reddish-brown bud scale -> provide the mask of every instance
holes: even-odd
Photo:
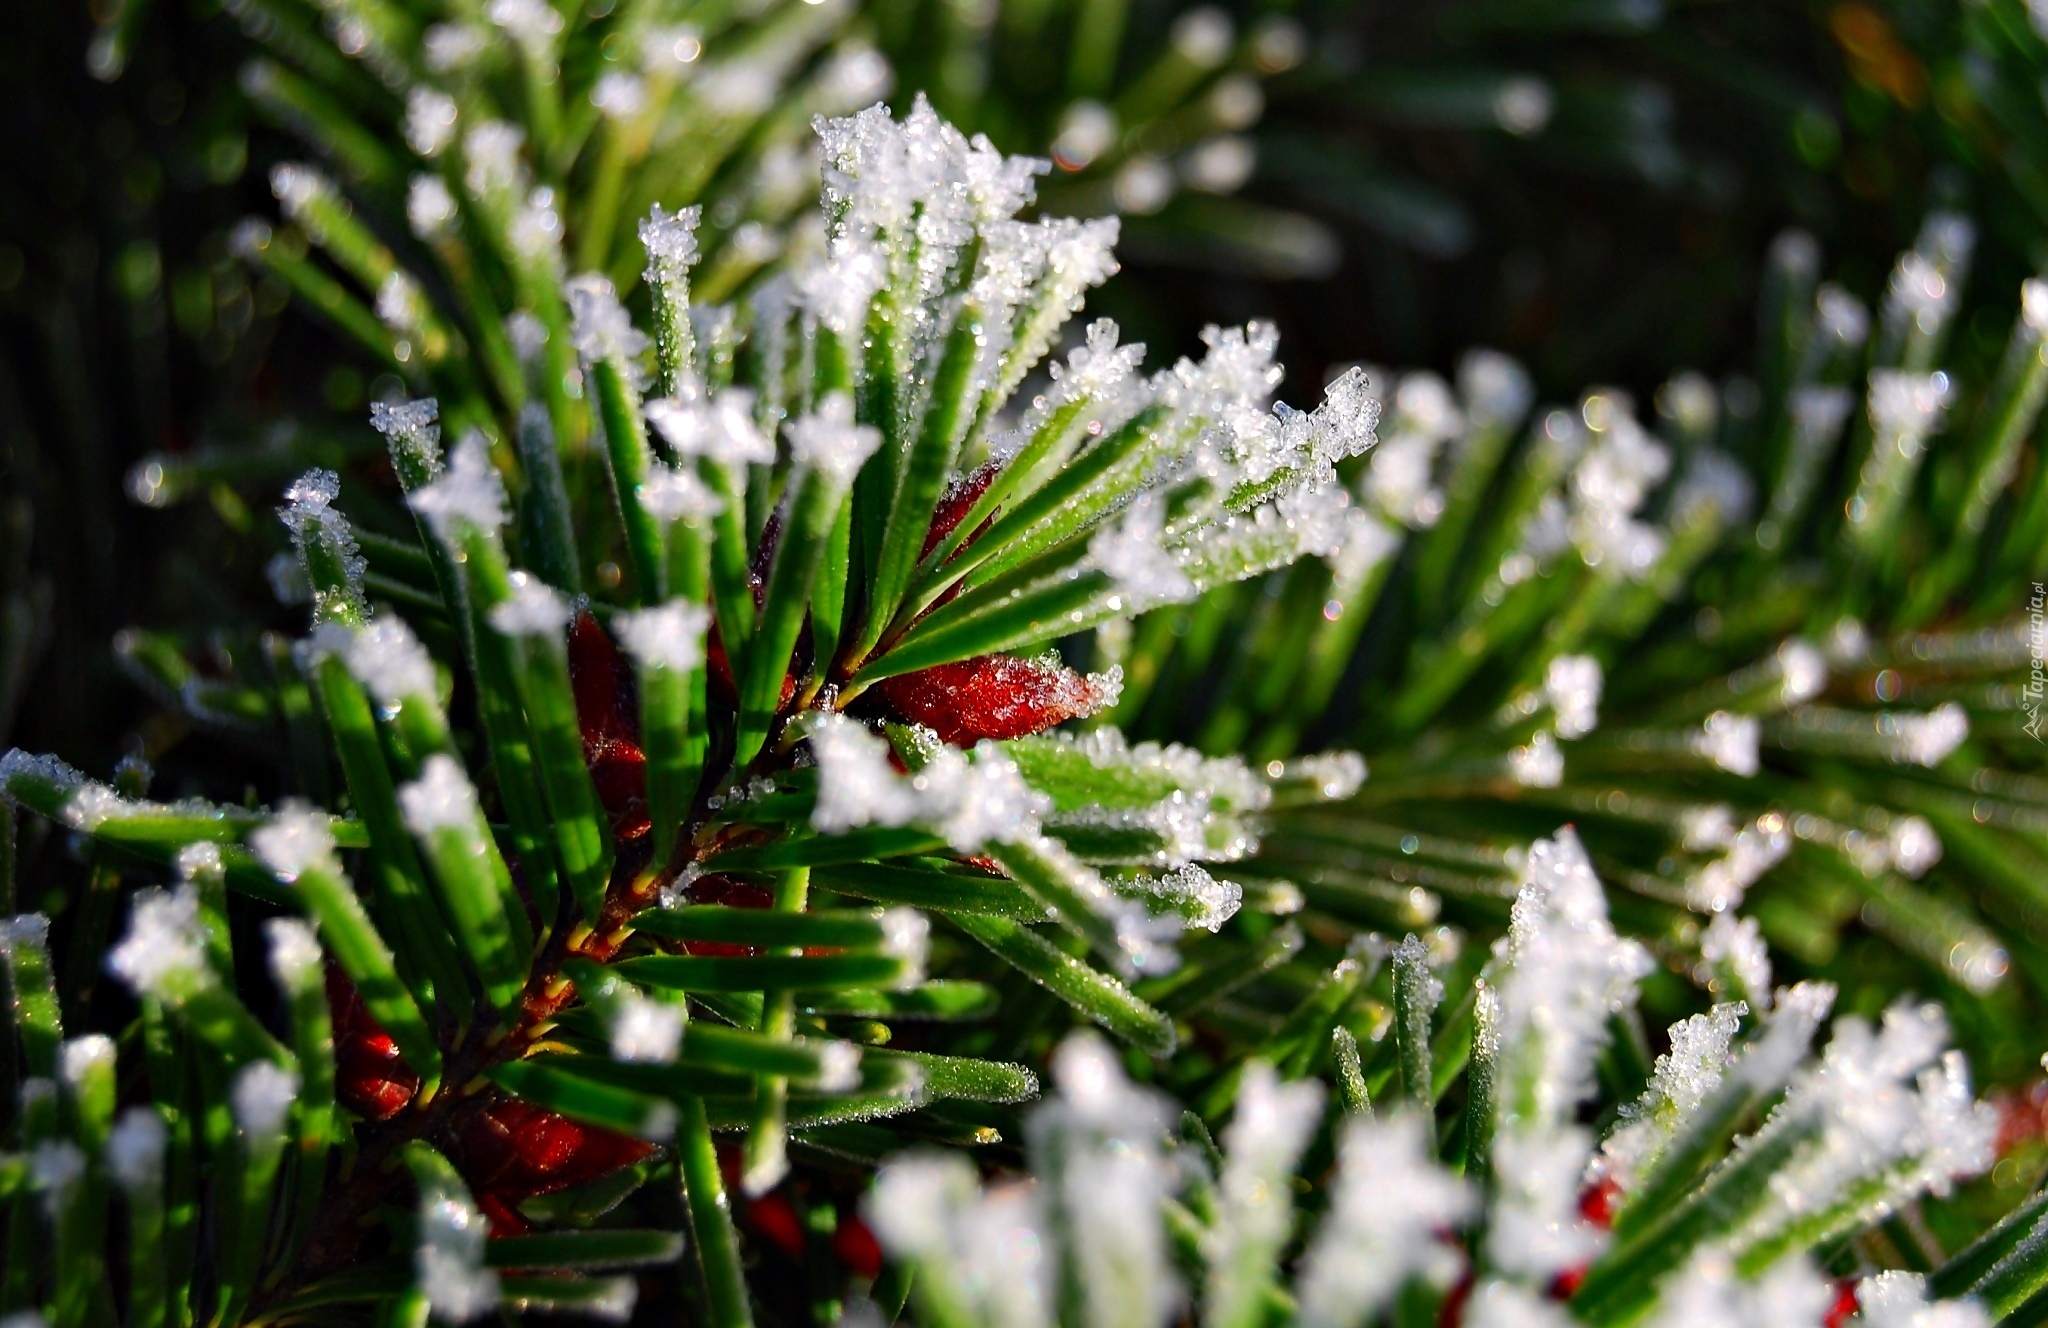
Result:
[[[1094,713],[1110,700],[1101,685],[1053,660],[1030,660],[1008,655],[986,655],[887,679],[877,686],[884,704],[894,716],[930,728],[946,743],[966,747],[982,740],[1004,740],[1036,733],[1065,721]]]
[[[357,990],[337,967],[330,964],[326,971],[326,994],[334,1029],[336,1098],[342,1105],[370,1122],[389,1120],[409,1103],[421,1084],[421,1077],[404,1063],[393,1040],[369,1014]]]
[[[920,557],[926,556],[953,532],[1003,469],[1004,461],[992,460],[950,484],[935,506],[933,518],[920,552]],[[960,544],[963,550],[990,527],[993,520],[993,513]]]
[[[645,758],[640,746],[635,683],[630,665],[595,618],[586,613],[577,615],[569,634],[570,673],[587,765],[595,788],[618,837],[628,841],[646,835],[650,828],[646,802]]]
[[[524,1224],[517,1216],[517,1206],[531,1198],[598,1180],[647,1157],[654,1148],[644,1141],[579,1123],[521,1100],[493,1091],[462,1110],[450,1154],[488,1216],[493,1216],[493,1235],[514,1234],[499,1225],[505,1216]]]

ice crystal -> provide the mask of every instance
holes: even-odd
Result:
[[[264,928],[268,941],[268,959],[272,973],[287,991],[293,991],[321,978],[322,951],[313,928],[300,919],[280,917],[267,920]]]
[[[161,1186],[168,1133],[162,1117],[152,1106],[135,1106],[124,1110],[109,1133],[106,1150],[108,1172],[116,1184],[129,1194]]]
[[[904,825],[924,815],[926,804],[914,779],[900,778],[890,763],[888,743],[858,721],[837,715],[822,715],[813,724],[809,732],[810,749],[818,772],[818,790],[811,817],[812,826],[823,834],[839,834],[864,825]]]
[[[1733,1039],[1748,1008],[1743,1001],[1716,1004],[1709,1013],[1693,1016],[1670,1027],[1670,1050],[1657,1056],[1651,1081],[1639,1099],[1622,1107],[1622,1124],[1602,1142],[1602,1156],[1610,1177],[1626,1188],[1661,1152],[1680,1127],[1720,1083]]]
[[[544,58],[564,26],[562,16],[545,0],[491,0],[485,10],[486,17],[530,53]]]
[[[395,334],[404,337],[419,336],[424,329],[429,310],[428,296],[415,280],[402,270],[394,269],[379,287],[375,302],[376,313],[380,321]]]
[[[147,888],[134,895],[126,937],[107,953],[106,968],[139,996],[173,1003],[194,987],[212,980],[206,952],[207,934],[199,918],[199,897],[193,885],[183,884],[174,891]]]
[[[1992,1317],[1983,1306],[1973,1301],[1935,1301],[1929,1296],[1924,1276],[1912,1272],[1886,1271],[1863,1279],[1855,1288],[1860,1322],[1870,1328],[1990,1328]]]
[[[1739,1276],[1727,1255],[1716,1249],[1696,1253],[1662,1290],[1657,1311],[1647,1322],[1648,1328],[1802,1328],[1824,1322],[1835,1301],[1836,1289],[1804,1257],[1778,1262],[1753,1279]]]
[[[42,1140],[27,1152],[26,1178],[31,1189],[43,1192],[50,1211],[55,1215],[68,1200],[73,1190],[86,1176],[87,1160],[82,1150],[75,1144],[62,1140]]]
[[[609,280],[599,274],[584,274],[571,279],[564,291],[572,313],[571,341],[586,364],[608,363],[616,367],[635,388],[641,385],[638,363],[649,347],[649,340],[633,324]]]
[[[1091,540],[1088,553],[1094,566],[1110,578],[1124,613],[1134,615],[1160,605],[1183,602],[1193,597],[1198,589],[1171,553],[1161,545],[1165,511],[1164,502],[1148,495],[1137,500],[1119,523],[1104,526]]]
[[[1738,918],[1732,910],[1716,914],[1702,933],[1700,945],[1704,970],[1700,975],[1702,981],[1713,984],[1722,973],[1737,985],[1740,992],[1762,1012],[1770,1010],[1772,967],[1759,924],[1754,918]]]
[[[1891,760],[1931,768],[1939,765],[1967,739],[1969,732],[1967,712],[1957,702],[1945,702],[1927,713],[1890,712],[1879,717],[1878,730],[1884,754]]]
[[[1718,913],[1739,907],[1749,887],[1790,852],[1792,837],[1781,814],[1767,813],[1734,835],[1724,854],[1701,869],[1686,884],[1687,906],[1702,913]]]
[[[467,830],[476,826],[481,815],[477,793],[460,763],[446,753],[434,753],[425,760],[420,779],[400,787],[398,794],[401,811],[408,829],[417,836],[427,836],[442,830]]]
[[[335,853],[335,842],[328,816],[304,802],[291,800],[283,804],[267,823],[249,834],[249,846],[259,860],[283,881],[293,882],[305,873],[315,871],[338,874],[340,869]]]
[[[646,996],[622,983],[614,994],[607,1018],[612,1054],[621,1061],[671,1063],[676,1059],[684,1036],[686,1023],[684,1009],[675,1003]]]
[[[1510,750],[1508,757],[1509,773],[1518,785],[1535,788],[1553,788],[1562,783],[1564,772],[1564,757],[1552,732],[1544,729],[1532,735],[1528,742]]]
[[[660,606],[619,615],[614,621],[614,629],[624,650],[645,668],[685,672],[696,669],[704,662],[704,645],[711,614],[705,607],[683,600],[676,600]]]
[[[650,285],[659,289],[673,289],[686,280],[688,273],[698,260],[697,229],[701,219],[701,207],[687,207],[670,214],[657,204],[638,226],[638,236],[649,259],[643,276]]]
[[[755,395],[746,389],[728,388],[708,399],[699,394],[686,399],[663,398],[647,403],[647,417],[670,447],[681,457],[705,457],[729,465],[772,463],[775,455],[773,444],[754,422]]]
[[[827,395],[813,413],[793,420],[784,427],[794,464],[809,468],[836,486],[846,485],[881,444],[881,431],[869,425],[855,424],[852,398],[844,392]]]
[[[408,184],[406,214],[408,226],[417,238],[431,242],[450,238],[459,213],[457,204],[445,181],[437,175],[419,174],[412,176]]]
[[[435,1317],[445,1322],[463,1323],[481,1317],[498,1305],[499,1277],[485,1265],[485,1247],[489,1232],[486,1220],[467,1196],[438,1183],[422,1186],[419,1213],[419,1242],[415,1254],[415,1275]]]
[[[172,863],[174,872],[180,881],[218,881],[223,870],[223,861],[220,845],[210,840],[184,845],[173,856]]]
[[[433,660],[403,620],[387,614],[351,634],[341,657],[352,674],[387,712],[394,713],[408,702],[436,703],[438,685]]]
[[[1466,1302],[1461,1328],[1575,1328],[1578,1322],[1556,1303],[1513,1283],[1487,1279],[1477,1285]]]
[[[339,494],[339,478],[331,471],[313,469],[285,489],[286,506],[278,511],[294,542],[300,562],[314,588],[314,615],[317,622],[334,619],[353,621],[368,617],[368,606],[362,591],[362,579],[367,566],[347,520],[332,506]],[[332,562],[343,578],[339,586],[325,584],[312,571],[316,548],[320,557]]]
[[[1892,818],[1886,832],[1886,848],[1889,861],[1898,870],[1911,879],[1918,879],[1940,861],[1943,855],[1943,845],[1932,825],[1922,817],[1907,815]]]
[[[491,461],[482,435],[472,432],[455,447],[447,469],[429,484],[410,493],[407,500],[445,542],[454,543],[465,525],[492,532],[503,526],[507,519],[507,499],[503,483]]]
[[[1693,749],[1716,766],[1737,776],[1754,777],[1760,769],[1760,725],[1755,717],[1727,711],[1715,711],[1690,738]]]
[[[1555,717],[1556,737],[1569,740],[1579,738],[1593,731],[1597,724],[1597,712],[1603,684],[1603,672],[1598,661],[1589,655],[1562,655],[1553,659],[1545,670],[1544,695]]]
[[[523,637],[560,638],[575,612],[562,594],[527,572],[516,571],[510,574],[510,594],[505,600],[491,608],[488,617],[493,629],[508,636]]]
[[[1869,377],[1868,408],[1878,447],[1893,449],[1907,458],[1914,456],[1929,433],[1937,426],[1954,393],[1946,373],[1914,374],[1896,370],[1874,370]]]
[[[879,919],[883,933],[882,952],[902,962],[905,972],[903,987],[914,986],[923,981],[930,950],[930,921],[924,914],[913,908],[898,907],[885,910]]]
[[[516,126],[501,120],[490,120],[472,126],[463,137],[464,186],[473,197],[487,201],[499,199],[523,186],[524,168],[521,160],[524,144],[524,132]]]
[[[1243,896],[1242,887],[1233,882],[1217,880],[1198,864],[1190,862],[1163,876],[1139,879],[1132,888],[1178,912],[1187,927],[1215,933],[1240,910]]]
[[[1367,768],[1363,757],[1354,752],[1339,751],[1318,754],[1299,758],[1282,772],[1308,780],[1323,799],[1333,801],[1349,799],[1362,787],[1367,777]]]
[[[589,95],[590,102],[608,119],[619,121],[631,120],[642,112],[647,104],[647,89],[644,79],[623,70],[608,70],[598,78]]]
[[[1040,1193],[1034,1188],[1020,1185],[980,1194],[973,1166],[959,1153],[915,1152],[892,1159],[878,1174],[867,1210],[879,1241],[892,1255],[917,1260],[930,1276],[941,1277],[973,1320],[996,1328],[1045,1328],[1052,1323],[1053,1249]]]
[[[435,158],[452,143],[456,134],[458,107],[454,99],[442,91],[422,85],[416,85],[407,94],[403,133],[407,143],[415,153],[425,158]]]
[[[238,1073],[230,1090],[230,1104],[237,1127],[247,1136],[273,1136],[282,1131],[287,1115],[299,1092],[298,1076],[267,1060],[258,1060],[247,1065]]]
[[[113,1069],[116,1048],[111,1039],[103,1035],[89,1034],[67,1040],[60,1045],[58,1061],[59,1077],[72,1092],[78,1091],[88,1078]]]

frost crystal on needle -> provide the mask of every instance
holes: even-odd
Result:
[[[839,392],[826,396],[813,413],[791,421],[784,429],[794,464],[814,470],[835,485],[847,485],[881,443],[881,432],[874,427],[855,423],[852,398],[847,393]]]
[[[475,827],[481,814],[476,791],[459,762],[444,753],[437,753],[427,758],[418,780],[400,787],[398,794],[402,813],[408,829],[416,835],[425,836],[441,830],[465,830]]]
[[[567,600],[557,591],[529,573],[516,571],[510,576],[511,592],[507,599],[491,608],[488,617],[492,628],[508,636],[557,637],[565,630],[574,614]]]
[[[199,920],[199,899],[195,887],[185,883],[172,892],[147,888],[134,896],[126,937],[107,954],[106,968],[140,996],[173,1002],[193,987],[213,980],[206,955],[206,933]]]
[[[415,1274],[435,1317],[453,1323],[469,1322],[491,1311],[498,1303],[499,1283],[497,1275],[485,1265],[488,1224],[469,1197],[436,1183],[422,1188],[419,1213],[420,1242],[415,1253]]]
[[[281,1131],[299,1089],[298,1076],[268,1061],[260,1060],[251,1063],[239,1072],[230,1090],[230,1102],[237,1127],[247,1134],[257,1136],[275,1135]]]
[[[454,541],[463,525],[494,532],[507,521],[507,495],[480,433],[471,432],[455,449],[446,472],[408,496],[408,501],[444,541]]]
[[[309,871],[340,872],[330,818],[307,803],[291,799],[282,805],[268,823],[250,834],[249,846],[261,862],[282,880],[290,882]]]
[[[614,621],[614,628],[625,651],[644,667],[684,672],[697,668],[704,661],[704,644],[711,613],[704,607],[681,599],[664,605],[619,615]]]
[[[301,564],[315,588],[315,621],[337,620],[354,621],[367,617],[369,609],[362,592],[362,580],[367,564],[360,552],[348,521],[332,507],[339,494],[339,479],[332,471],[310,470],[285,490],[286,506],[278,512],[290,532]],[[328,578],[314,575],[315,561],[327,562],[343,577],[340,585],[327,584]]]

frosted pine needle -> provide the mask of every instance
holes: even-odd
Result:
[[[1670,1050],[1657,1056],[1651,1081],[1639,1100],[1622,1107],[1622,1125],[1603,1142],[1602,1155],[1609,1176],[1625,1188],[1655,1159],[1685,1121],[1720,1083],[1733,1039],[1748,1006],[1738,1001],[1719,1004],[1706,1014],[1692,1016],[1670,1028]]]
[[[291,534],[302,567],[314,589],[314,620],[356,622],[366,619],[369,611],[361,586],[367,565],[347,520],[332,506],[339,493],[339,480],[332,471],[316,470],[305,473],[285,491],[286,505],[279,513]],[[338,572],[343,580],[336,586],[328,576],[316,574],[316,563]]]
[[[1435,1162],[1426,1122],[1405,1113],[1382,1120],[1349,1120],[1341,1136],[1331,1209],[1305,1255],[1299,1287],[1302,1321],[1309,1328],[1356,1328],[1371,1321],[1408,1280],[1419,1278],[1440,1286],[1452,1283],[1464,1261],[1453,1246],[1441,1240],[1437,1233],[1461,1225],[1476,1207],[1470,1188]]]
[[[1173,1270],[1158,1215],[1161,1202],[1173,1190],[1173,1173],[1159,1146],[1168,1120],[1165,1100],[1128,1082],[1110,1046],[1091,1034],[1076,1034],[1063,1043],[1052,1060],[1057,1095],[1031,1116],[1026,1129],[1033,1164],[1047,1180],[1046,1196],[1081,1295],[1080,1321],[1090,1328],[1132,1328],[1164,1324],[1180,1305],[1183,1293]]]
[[[427,1185],[421,1194],[419,1214],[420,1240],[415,1257],[416,1277],[435,1317],[445,1322],[464,1323],[489,1313],[498,1303],[499,1283],[497,1275],[485,1266],[485,1244],[489,1233],[485,1219],[468,1197],[437,1185]]]
[[[1322,1085],[1307,1080],[1283,1084],[1271,1065],[1257,1060],[1246,1066],[1240,1082],[1233,1120],[1224,1133],[1225,1162],[1218,1184],[1218,1211],[1202,1242],[1209,1269],[1206,1305],[1210,1323],[1232,1324],[1254,1314],[1276,1259],[1291,1234],[1293,1172],[1322,1115]]]

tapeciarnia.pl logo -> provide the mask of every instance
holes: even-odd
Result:
[[[2023,691],[2023,707],[2027,715],[2023,729],[2038,742],[2044,740],[2043,717],[2044,691],[2048,691],[2048,615],[2044,615],[2044,604],[2048,604],[2048,591],[2044,591],[2044,582],[2034,582],[2029,603],[2030,674]]]

